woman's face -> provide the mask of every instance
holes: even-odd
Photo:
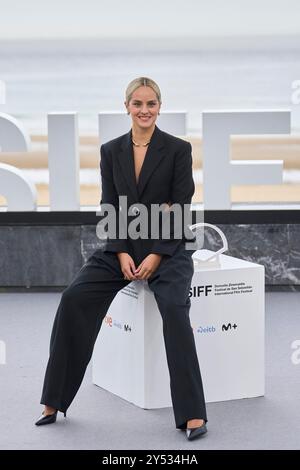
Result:
[[[155,122],[160,109],[160,105],[158,100],[156,94],[152,88],[147,86],[141,86],[133,92],[131,99],[127,106],[125,102],[126,107],[131,116],[133,124],[141,128],[145,129],[149,128],[154,125]]]

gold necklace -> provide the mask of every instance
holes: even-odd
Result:
[[[148,145],[149,145],[150,141],[150,140],[147,142],[143,144],[139,144],[135,142],[133,138],[132,137],[132,141],[135,146],[139,147],[143,146],[144,147]]]

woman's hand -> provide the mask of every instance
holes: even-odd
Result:
[[[159,265],[161,261],[162,257],[162,255],[156,254],[152,254],[152,253],[147,256],[143,260],[135,271],[135,278],[139,280],[143,280],[147,279],[155,272]]]
[[[131,280],[135,280],[136,278],[134,274],[134,272],[136,269],[134,261],[130,255],[128,253],[124,252],[118,252],[117,255],[120,263],[122,274],[123,272],[124,278],[124,279]]]

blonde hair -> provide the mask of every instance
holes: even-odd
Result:
[[[130,101],[135,90],[141,86],[147,86],[151,88],[155,93],[160,104],[161,104],[161,93],[159,87],[155,81],[150,78],[146,77],[138,77],[130,82],[127,86],[125,96],[127,106],[128,105]]]

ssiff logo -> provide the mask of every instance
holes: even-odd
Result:
[[[195,286],[191,287],[189,293],[189,297],[198,297],[204,294],[206,296],[208,296],[210,292],[211,294],[212,289],[212,285],[205,285],[201,286]]]

